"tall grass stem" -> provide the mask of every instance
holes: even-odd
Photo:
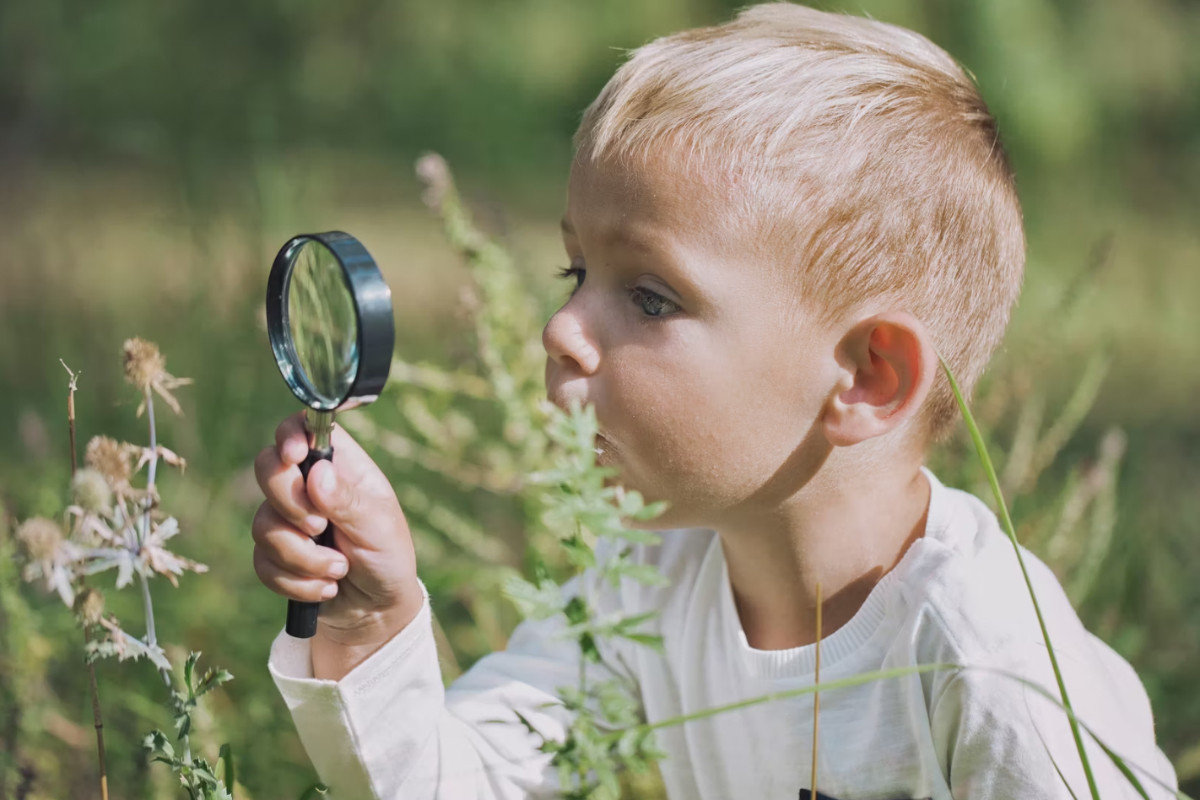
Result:
[[[94,662],[85,659],[89,677],[89,689],[91,697],[95,732],[96,732],[101,800],[108,800],[107,772],[106,757],[103,734],[103,721],[98,692],[98,686]],[[76,439],[76,421],[74,395],[77,390],[78,377],[82,373],[75,373],[60,359],[69,376],[67,411],[68,419],[71,477],[73,482],[78,470]],[[85,620],[82,625],[86,645],[91,646],[91,625]]]
[[[1005,531],[1013,546],[1020,569],[1030,596],[1046,647],[1064,707],[1069,713],[1069,722],[1093,800],[1100,800],[1099,792],[1086,751],[1078,722],[1075,716],[1052,642],[1030,577],[1023,558],[1013,523],[1009,514],[998,479],[979,428],[947,363],[938,356],[960,409],[995,499],[999,516]]]
[[[814,707],[813,716],[813,732],[811,776],[811,795],[814,800],[818,797],[817,781],[818,763],[819,706],[820,698],[820,691],[814,691],[813,698]],[[820,685],[821,648],[822,630],[822,588],[819,581],[816,585],[816,631],[814,683],[815,687]]]

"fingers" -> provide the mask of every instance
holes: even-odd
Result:
[[[336,581],[300,577],[286,571],[267,558],[257,546],[254,553],[254,564],[256,572],[262,583],[273,591],[289,599],[307,602],[320,602],[335,597],[338,591],[338,585]]]
[[[309,437],[304,422],[304,412],[300,411],[286,418],[277,428],[275,432],[276,449],[282,462],[286,465],[298,465],[307,457]]]
[[[335,458],[339,460],[337,466],[328,461],[317,462],[309,471],[307,493],[316,513],[322,513],[336,520],[342,527],[351,526],[359,515],[360,504],[360,484],[347,479],[343,465],[345,461],[352,461],[352,457],[335,450]]]
[[[264,495],[272,506],[287,520],[310,536],[316,536],[323,532],[327,524],[327,518],[315,509],[306,492],[304,479],[296,465],[286,463],[281,459],[277,448],[264,448],[255,459],[255,476]]]
[[[261,580],[276,591],[300,599],[312,599],[290,594],[291,590],[317,591],[345,576],[348,571],[348,562],[345,556],[335,549],[321,546],[289,523],[268,503],[263,503],[256,514],[252,526],[252,533],[255,543],[255,566]]]
[[[327,517],[337,525],[338,530],[357,546],[363,546],[369,549],[382,549],[407,534],[407,525],[393,488],[375,463],[349,434],[336,425],[332,432],[333,460],[314,463],[309,473],[307,485],[307,496],[316,512]]]

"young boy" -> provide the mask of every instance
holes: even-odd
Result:
[[[1024,253],[1021,211],[994,123],[972,84],[947,54],[916,34],[885,24],[778,3],[750,8],[728,24],[663,38],[637,50],[587,111],[578,134],[563,229],[574,293],[544,328],[547,393],[560,406],[574,400],[593,403],[602,429],[596,448],[627,485],[668,504],[662,542],[633,552],[671,579],[667,589],[580,581],[603,609],[657,610],[666,652],[613,644],[603,663],[636,686],[646,719],[658,720],[813,683],[818,585],[823,598],[822,681],[879,669],[946,663],[990,668],[924,672],[821,695],[818,791],[842,800],[1090,797],[1066,714],[1039,694],[995,670],[1020,674],[1058,695],[1047,653],[1012,547],[983,503],[942,485],[921,465],[928,446],[954,422],[954,400],[937,364],[940,352],[967,388],[975,382],[1001,336],[1021,281]],[[269,664],[313,762],[336,796],[347,798],[510,798],[553,795],[555,775],[514,711],[552,738],[566,723],[555,690],[576,681],[579,655],[557,619],[522,624],[505,651],[486,657],[446,691],[439,674],[428,606],[403,513],[385,476],[343,431],[334,432],[335,461],[314,465],[306,486],[297,468],[308,447],[299,417],[292,417],[255,463],[266,501],[254,521],[255,567],[265,585],[292,599],[326,602],[312,640],[276,639]],[[792,800],[809,792],[813,703],[806,695],[660,730],[661,771],[671,798]],[[1025,554],[1075,709],[1108,746],[1171,786],[1176,779],[1155,743],[1148,699],[1130,666],[1082,627],[1050,570]],[[1104,754],[1090,743],[1091,764],[1104,798],[1135,796]],[[328,519],[336,525],[337,551],[312,545]],[[1163,789],[1138,771],[1152,797]]]

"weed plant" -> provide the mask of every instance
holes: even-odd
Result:
[[[183,572],[204,573],[208,567],[169,551],[167,543],[179,533],[179,522],[162,509],[156,481],[159,460],[184,471],[185,460],[158,442],[155,408],[156,395],[176,413],[181,411],[172,391],[191,382],[168,374],[164,358],[154,344],[134,338],[123,343],[125,378],[141,394],[136,416],[147,415],[149,442],[145,447],[97,435],[87,444],[84,469],[76,469],[74,399],[79,377],[64,363],[68,376],[68,420],[72,468],[71,493],[74,501],[63,510],[64,525],[49,517],[31,517],[17,527],[16,538],[24,548],[23,580],[42,583],[72,609],[84,636],[83,659],[88,669],[96,736],[100,797],[108,800],[108,778],[101,706],[94,665],[98,659],[116,657],[119,661],[145,659],[153,663],[169,692],[168,704],[173,713],[178,754],[170,737],[155,729],[145,737],[144,746],[153,760],[169,765],[191,800],[231,800],[234,772],[230,746],[223,745],[219,754],[225,777],[219,779],[209,761],[192,751],[192,720],[198,699],[234,677],[228,671],[212,667],[199,677],[194,672],[200,653],[190,653],[183,667],[181,688],[176,688],[171,661],[159,642],[149,581],[163,575],[176,587]],[[87,579],[114,570],[116,591],[136,583],[142,593],[145,635],[131,634],[105,607],[104,593]],[[147,474],[143,487],[133,482],[144,466]],[[18,797],[29,789],[18,786]]]

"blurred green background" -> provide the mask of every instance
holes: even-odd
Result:
[[[121,381],[120,343],[135,334],[159,343],[174,374],[196,379],[180,392],[185,416],[161,415],[160,440],[189,459],[187,475],[163,478],[164,504],[184,522],[179,550],[213,566],[209,576],[186,576],[179,590],[155,585],[160,637],[232,669],[238,679],[213,697],[210,741],[233,741],[246,797],[296,797],[314,778],[265,670],[267,647],[282,623],[283,603],[259,585],[251,568],[249,522],[258,501],[250,464],[280,418],[296,408],[270,358],[260,312],[269,260],[288,235],[303,231],[345,228],[368,244],[394,287],[399,355],[412,361],[461,362],[472,346],[458,296],[467,275],[422,203],[411,166],[420,152],[434,149],[448,158],[481,222],[512,249],[541,293],[562,261],[557,230],[574,126],[627,49],[681,28],[727,20],[739,4],[708,0],[491,0],[292,2],[11,0],[0,5],[0,377],[0,510],[13,519],[58,514],[67,498],[66,375],[57,359],[82,372],[77,400],[80,447],[95,433],[144,442],[135,392]],[[977,76],[1015,162],[1027,223],[1030,259],[1022,302],[987,386],[997,443],[1014,442],[1030,402],[1061,408],[1096,352],[1112,356],[1098,399],[1044,479],[1051,486],[1093,461],[1106,431],[1123,430],[1129,446],[1115,483],[1116,524],[1095,580],[1075,599],[1086,622],[1137,666],[1154,703],[1161,745],[1197,793],[1200,762],[1200,333],[1200,4],[1186,0],[861,0],[821,5],[911,27],[943,46]],[[90,705],[73,622],[55,598],[18,583],[10,566],[0,587],[0,743],[9,793],[25,782],[30,797],[96,797]],[[149,665],[100,664],[113,796],[173,797],[169,777],[141,758],[138,733],[170,724]],[[1034,489],[1014,509],[1037,519],[1055,500]],[[137,631],[138,603],[110,596],[110,605]],[[477,657],[482,645],[454,642],[461,660]],[[382,403],[368,413],[386,424],[395,410]]]

